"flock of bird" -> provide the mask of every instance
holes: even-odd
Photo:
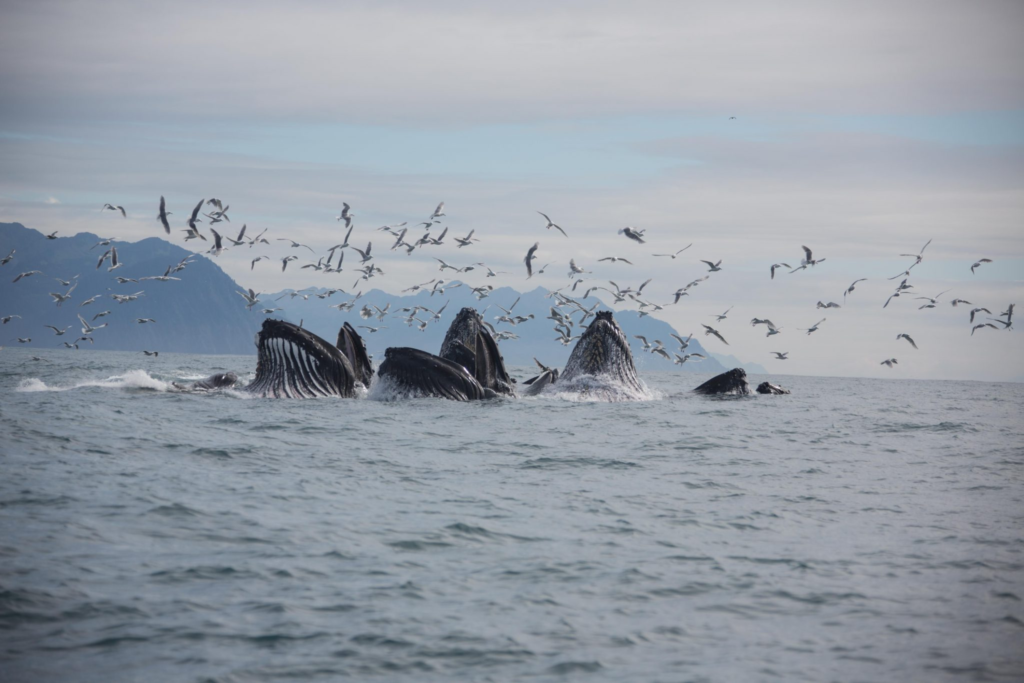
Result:
[[[257,255],[250,262],[250,271],[260,262],[279,262],[283,273],[307,250],[316,260],[292,267],[329,274],[343,272],[346,250],[359,260],[351,270],[360,274],[350,289],[386,273],[375,261],[372,239],[363,247],[350,243],[355,227],[355,214],[346,202],[336,220],[344,223],[344,239],[319,256],[312,247],[286,237],[267,238],[267,229],[249,237],[245,223],[234,238],[217,224],[230,223],[229,206],[217,198],[203,198],[191,209],[185,222],[184,241],[199,240],[212,243],[204,252],[215,259],[231,247],[266,248],[283,241],[284,256]],[[695,259],[708,267],[704,275],[675,290],[671,302],[657,303],[644,293],[652,278],[633,288],[608,280],[597,283],[585,277],[593,274],[570,257],[568,277],[572,282],[547,294],[553,301],[547,319],[553,321],[554,339],[565,345],[571,344],[601,303],[583,304],[596,290],[607,293],[614,303],[635,305],[641,317],[679,303],[692,290],[723,269],[723,260]],[[446,205],[442,201],[423,221],[410,228],[406,222],[378,227],[390,244],[389,251],[402,251],[407,255],[447,244],[448,226],[440,228]],[[490,284],[473,285],[443,280],[445,270],[461,275],[473,272],[486,280],[510,273],[494,270],[480,261],[462,267],[433,256],[443,276],[402,289],[403,293],[429,291],[431,297],[444,294],[447,289],[466,286],[479,301],[488,297],[495,288]],[[362,306],[358,313],[362,319],[383,322],[390,316],[422,331],[440,320],[449,302],[435,308],[419,305],[392,310],[390,306]],[[693,333],[685,338],[671,334],[678,347],[666,348],[665,342],[636,335],[644,351],[679,365],[705,359],[704,354],[687,352]],[[912,296],[923,303],[919,309],[935,308],[947,290],[932,297],[916,295],[909,281],[913,269],[922,263],[930,239],[918,253],[899,255],[915,259],[905,270],[888,280],[902,280],[882,306],[886,309],[895,298]],[[518,300],[487,323],[498,342],[518,338],[513,329],[536,318],[513,314]],[[978,305],[970,310],[971,335],[984,328],[1012,330],[1013,303],[998,315],[974,325],[977,313],[993,315],[990,309]],[[120,285],[150,281],[167,282],[181,280],[175,276],[192,263],[195,253],[170,266],[162,274],[139,278],[111,277]],[[790,275],[825,263],[808,246],[801,246],[803,254],[796,267],[782,261],[769,266],[769,279],[774,280],[778,269],[785,268]],[[88,322],[80,313],[81,335],[72,342],[62,341],[64,347],[78,349],[81,342],[94,342],[92,335],[108,324],[92,325],[98,319],[112,314],[108,310],[97,313]],[[124,265],[111,238],[102,240],[91,247],[107,247],[94,266],[112,273]],[[543,272],[554,262],[534,268],[541,247],[538,241],[528,248],[523,261],[527,280]],[[345,289],[341,288],[310,288],[281,295],[326,300]],[[78,283],[57,278],[66,291],[49,293],[58,308],[71,300]],[[646,231],[629,225],[617,231],[636,245],[646,245]],[[173,233],[165,199],[161,195],[156,218],[169,236]],[[480,241],[473,229],[464,236],[452,236],[457,253]],[[249,311],[263,303],[260,293],[251,289],[239,292]],[[749,324],[766,326],[766,337],[776,336],[784,329],[768,319],[754,317]],[[543,228],[570,240],[567,231],[543,212],[536,211],[545,221]],[[349,300],[327,305],[340,311],[352,311],[363,294],[360,288]],[[704,334],[728,346],[724,331],[703,322]],[[130,294],[109,294],[119,304],[134,302],[144,295],[144,289]],[[657,258],[678,259],[693,243],[677,250],[650,254]],[[633,261],[620,256],[597,258],[598,263],[633,265]],[[843,304],[860,283],[868,278],[857,278],[843,293]],[[128,214],[123,206],[106,202],[101,210]],[[43,273],[30,269],[15,276],[14,283]],[[915,350],[919,347],[908,333],[896,334],[896,341],[904,340]],[[840,309],[842,304],[818,300],[817,309]],[[824,318],[807,328],[798,328],[809,336],[828,320]],[[358,326],[371,334],[387,328],[386,324]],[[104,295],[97,294],[79,302],[79,308],[93,304]],[[971,273],[993,260],[982,257],[970,266]],[[715,326],[727,320],[732,306],[714,319]],[[265,305],[259,311],[268,316],[282,308]],[[4,267],[17,258],[13,249],[0,263]],[[778,360],[788,360],[788,351],[769,351]],[[952,299],[951,306],[976,306],[967,300]],[[47,325],[60,338],[70,329]],[[137,317],[135,324],[157,323],[153,318]],[[22,316],[14,314],[0,318],[4,325]],[[880,362],[891,368],[899,362],[893,357]],[[30,343],[31,337],[17,337],[19,343]],[[200,228],[204,218],[209,237]],[[576,294],[578,287],[586,282],[581,295]],[[45,238],[58,239],[56,231]],[[148,355],[158,355],[156,351],[143,350]]]

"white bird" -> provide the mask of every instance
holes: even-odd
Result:
[[[290,261],[297,260],[299,257],[292,255],[282,258],[282,272],[285,272],[287,265]]]
[[[792,273],[798,271],[825,261],[827,259],[813,259],[812,250],[805,246],[801,246],[805,253],[805,258],[802,259],[801,266],[790,271]]]
[[[161,195],[158,214],[157,218],[161,223],[165,229],[165,232],[169,235],[171,231],[168,219],[166,218],[171,214],[166,211],[166,205],[164,196]]]
[[[351,228],[352,218],[351,208],[349,204],[343,201],[343,207],[341,211],[339,216],[337,217],[337,221],[344,221],[346,225],[346,228]]]
[[[691,247],[692,247],[692,243],[682,249],[670,254],[653,254],[653,256],[658,257],[669,257],[674,260],[677,256]]]
[[[107,268],[109,272],[122,266],[124,264],[118,260],[118,256],[117,251],[115,246],[111,248],[110,258],[111,266]]]
[[[990,327],[994,329],[999,329],[991,323],[980,323],[982,324],[975,325],[972,329],[972,336],[977,329],[981,329],[985,327]]]
[[[5,325],[13,319],[16,318],[21,319],[21,315],[10,315],[6,316],[2,317],[4,318],[0,318],[0,322]]]
[[[932,241],[930,238],[922,248],[918,254],[900,254],[900,256],[908,257],[912,257],[916,259],[914,266],[918,264],[923,260],[923,252]]]
[[[897,359],[895,358],[891,358],[881,362],[880,365],[885,365],[891,368],[898,363]]]
[[[235,290],[241,296],[245,299],[247,303],[246,308],[250,310],[259,302],[258,296],[259,297],[261,293],[256,293],[251,287],[247,292]]]
[[[71,294],[77,286],[76,282],[65,294],[55,293],[48,294],[55,299],[57,307],[60,307],[63,303],[71,298]]]
[[[710,267],[708,272],[717,272],[722,271],[720,267],[722,260],[720,259],[717,263],[713,263],[709,261],[705,260],[701,260],[699,261],[706,264]]]
[[[156,321],[155,319],[147,318],[137,318],[135,322],[139,324],[151,323],[155,323]]]
[[[991,315],[991,311],[986,308],[982,307],[978,307],[971,310],[970,315],[970,323],[972,324],[974,323],[975,315],[979,312],[985,312]]]
[[[686,363],[689,359],[694,358],[704,359],[707,358],[703,355],[698,353],[691,354],[686,354],[682,356],[675,354],[676,359],[674,362],[679,365]]]
[[[12,249],[9,255],[0,260],[0,266],[4,266],[13,259],[16,250]]]
[[[854,281],[844,292],[844,302],[845,302],[846,295],[853,292],[857,283],[868,280],[866,278],[862,278]]]
[[[106,202],[101,210],[105,210],[120,211],[122,214],[123,218],[126,218],[126,214],[125,209],[121,206],[116,206]]]
[[[42,274],[42,271],[36,270],[29,271],[21,273],[11,282],[16,283],[21,279],[29,277],[36,274]]]
[[[66,332],[66,331],[72,327],[70,325],[66,327],[62,330],[50,325],[43,326],[53,330],[56,336],[63,336]]]
[[[310,253],[315,253],[313,249],[307,245],[302,244],[288,238],[276,238],[276,241],[286,241],[290,242],[291,248],[297,248],[301,247],[306,248],[312,252]]]
[[[385,326],[374,327],[368,326],[355,326],[358,328],[370,330],[369,331],[371,334],[376,332],[381,329],[387,329],[387,327]]]
[[[624,258],[618,257],[606,257],[597,260],[600,262],[607,261],[614,263],[621,261],[633,266],[632,262]]]
[[[788,358],[788,352],[776,352],[772,351],[774,352],[769,352],[776,356],[776,359],[781,360],[787,360]]]
[[[456,237],[454,238],[460,248],[471,245],[474,242],[480,241],[472,237],[474,236],[475,230],[474,228],[465,238]]]
[[[646,242],[643,238],[643,231],[638,230],[635,228],[628,226],[627,227],[620,229],[617,234],[624,234],[628,238],[642,244]]]
[[[524,259],[528,274],[527,280],[531,278],[533,273],[532,268],[532,261],[536,259],[536,252],[539,247],[539,242],[536,242],[528,251]]]
[[[432,220],[447,215],[443,212],[445,204],[442,200],[429,218]]]
[[[715,336],[728,346],[728,343],[720,333],[716,330],[708,325],[702,324],[706,331],[705,334],[706,336],[711,335]]]
[[[816,305],[816,308],[821,309],[842,308],[838,303],[832,302],[825,303],[819,300]]]
[[[771,279],[774,279],[774,275],[776,270],[780,267],[792,268],[789,264],[783,263],[777,263],[772,265],[770,269],[771,273]]]
[[[971,266],[971,271],[974,275],[975,268],[980,267],[983,263],[991,263],[993,260],[986,258],[980,259]]]
[[[590,271],[586,271],[580,267],[576,264],[574,259],[570,258],[570,271],[567,276],[571,278],[575,275],[578,274],[588,273]]]
[[[158,357],[159,353],[158,351],[153,351],[143,350],[143,353],[148,356]]]
[[[353,250],[360,254],[361,258],[361,263],[367,263],[373,258],[371,254],[372,248],[372,242],[369,242],[367,246],[365,251],[357,248],[356,247],[352,247]]]
[[[808,336],[814,332],[817,331],[819,325],[825,321],[827,319],[822,319],[822,320],[815,324],[810,328],[808,328],[804,331],[806,331]]]
[[[565,230],[558,225],[553,223],[546,213],[538,211],[536,212],[544,217],[547,222],[546,229],[550,230],[551,228],[555,228],[559,230],[563,235],[567,237]]]
[[[731,306],[722,314],[714,316],[716,317],[716,322],[719,322],[726,319],[727,317],[728,312],[731,311],[732,306]]]
[[[902,338],[907,340],[915,350],[918,348],[915,342],[907,333],[902,333],[897,335],[896,339],[898,340]]]

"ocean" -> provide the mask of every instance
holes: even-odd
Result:
[[[771,376],[792,395],[710,399],[689,392],[710,376],[641,372],[655,399],[636,403],[599,403],[548,397],[459,404],[438,400],[263,400],[235,392],[179,393],[170,384],[229,370],[251,378],[256,357],[47,351],[7,348],[0,358],[0,681],[29,681],[967,681],[1024,680],[1024,384]],[[531,369],[511,369],[521,381]]]

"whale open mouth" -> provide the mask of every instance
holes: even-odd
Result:
[[[637,375],[628,341],[609,310],[596,313],[596,318],[581,336],[555,386],[561,391],[573,391],[592,392],[596,386],[604,387],[605,400],[641,400],[649,397],[649,392]]]
[[[278,320],[266,319],[257,340],[258,356],[255,380],[245,389],[250,393],[262,397],[306,398],[334,396],[339,397],[354,397],[356,378],[351,364],[344,353],[316,335],[293,324]]]

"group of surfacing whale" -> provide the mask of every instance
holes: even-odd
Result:
[[[387,385],[389,397],[433,397],[462,401],[502,397],[535,396],[544,392],[573,393],[592,399],[612,401],[645,400],[652,396],[637,374],[627,339],[610,311],[599,312],[577,342],[563,371],[546,367],[541,374],[523,382],[524,390],[516,392],[516,381],[509,376],[496,343],[478,312],[469,306],[458,313],[447,332],[438,356],[415,348],[392,347],[385,350],[385,359],[377,370],[377,385]],[[203,390],[234,387],[257,397],[272,398],[355,397],[371,387],[374,370],[362,339],[351,325],[345,322],[334,345],[299,326],[280,320],[266,319],[257,338],[258,358],[254,381],[240,388],[235,373],[216,374],[182,389]],[[695,388],[694,392],[713,395],[746,395],[751,393],[743,368],[732,369]],[[755,391],[767,394],[789,394],[787,390],[764,381]]]

